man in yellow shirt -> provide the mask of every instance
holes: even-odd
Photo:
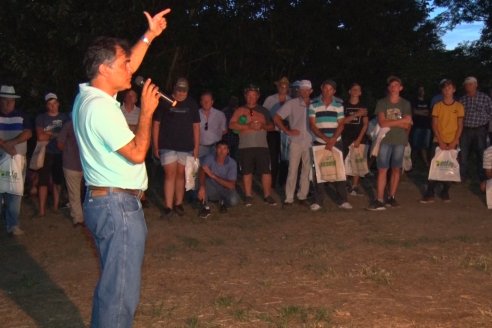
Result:
[[[463,105],[454,99],[454,94],[456,91],[456,87],[453,81],[446,79],[441,82],[441,91],[443,96],[443,100],[435,104],[432,111],[432,127],[434,134],[434,141],[441,150],[451,150],[457,148],[463,128],[464,109]],[[437,181],[429,180],[426,192],[420,203],[430,203],[434,202],[434,191]],[[441,193],[441,197],[444,202],[450,202],[449,194],[450,182],[442,181],[443,187]]]

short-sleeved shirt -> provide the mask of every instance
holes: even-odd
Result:
[[[50,139],[46,148],[46,152],[52,154],[60,154],[61,152],[57,146],[57,136],[60,132],[63,126],[70,118],[66,113],[59,112],[56,116],[51,116],[46,113],[39,114],[36,118],[35,124],[36,128],[42,128],[45,132],[50,131],[56,136],[51,138]]]
[[[483,169],[492,169],[492,146],[490,146],[484,151],[483,158]]]
[[[129,125],[138,125],[141,109],[138,107],[134,105],[133,109],[129,112],[126,109],[123,103],[121,106],[121,108],[122,112],[125,117],[126,120]]]
[[[432,113],[432,117],[437,118],[437,128],[442,139],[446,143],[451,143],[455,139],[456,133],[458,129],[458,119],[464,117],[464,108],[462,104],[456,101],[449,105],[445,104],[442,100],[434,105]]]
[[[379,100],[376,105],[375,114],[384,113],[386,119],[391,120],[397,120],[412,114],[411,107],[410,103],[406,100],[400,97],[399,101],[396,103],[391,103],[388,97]],[[408,142],[408,137],[407,132],[404,128],[398,127],[391,127],[381,142],[385,144],[402,145],[406,145]]]
[[[323,134],[329,138],[333,137],[339,124],[338,121],[344,118],[344,109],[342,104],[334,99],[329,105],[325,105],[320,96],[311,102],[309,109],[309,117],[315,119],[316,126]],[[314,136],[316,141],[325,145],[325,141],[317,136]]]
[[[363,121],[363,117],[359,116],[355,116],[351,121],[344,123],[344,128],[342,132],[342,139],[345,144],[350,144],[354,142],[358,137],[360,133],[364,126]],[[367,106],[361,102],[355,104],[351,104],[349,100],[345,102],[344,115],[347,117],[352,115],[357,112],[361,109],[367,109]],[[362,143],[366,143],[368,138],[364,135],[361,141]]]
[[[200,119],[200,145],[208,146],[212,145],[221,140],[224,132],[227,131],[226,122],[226,118],[223,112],[211,107],[208,119],[204,111],[201,107],[199,111]]]
[[[85,180],[87,185],[125,188],[146,190],[148,183],[145,163],[132,163],[119,153],[118,150],[129,143],[135,136],[129,128],[124,116],[121,111],[119,102],[113,97],[101,90],[86,84],[79,84],[79,93],[74,102],[72,117],[75,134],[78,143]]]
[[[81,166],[79,150],[75,136],[73,125],[73,121],[69,121],[65,123],[58,137],[58,142],[64,145],[62,153],[63,168],[75,171],[82,171],[82,166]]]
[[[288,94],[286,97],[286,100],[283,102],[280,101],[278,92],[275,94],[271,95],[266,98],[263,104],[263,107],[267,109],[269,112],[271,117],[273,118],[278,111],[287,101],[291,100],[291,98]],[[278,130],[277,126],[275,130]]]
[[[237,181],[237,166],[236,161],[229,156],[227,156],[225,160],[223,165],[219,164],[216,160],[216,154],[210,154],[206,156],[201,165],[204,166],[208,166],[213,173],[215,175],[223,179],[231,181]],[[207,177],[213,183],[217,184],[216,181]]]
[[[283,106],[275,113],[283,119],[288,119],[290,129],[294,129],[299,131],[301,133],[297,136],[289,136],[289,140],[293,143],[309,147],[312,143],[312,136],[310,132],[308,120],[308,111],[309,107],[307,106],[302,98],[296,98],[285,102]]]
[[[460,98],[460,103],[462,103],[465,109],[465,115],[463,123],[464,127],[470,128],[474,128],[482,126],[486,126],[492,118],[492,101],[490,97],[484,93],[479,92],[474,96],[468,96],[466,95]]]
[[[257,131],[250,131],[246,133],[241,131],[239,134],[240,138],[239,143],[239,149],[252,148],[268,148],[267,137],[267,131],[263,130]],[[262,106],[256,105],[255,107],[250,109],[264,116],[266,124],[272,124],[272,119],[268,110]],[[249,120],[249,116],[247,119]]]
[[[24,112],[20,110],[15,109],[8,114],[4,114],[0,111],[0,139],[4,140],[8,140],[12,139],[16,137],[26,130],[32,130],[32,124],[28,117]],[[15,147],[18,154],[26,156],[27,148],[27,142],[21,142],[23,143],[18,143]],[[5,154],[4,150],[0,148],[0,159]]]
[[[185,100],[178,102],[174,108],[170,104],[164,103],[160,103],[157,109],[154,113],[153,120],[160,123],[158,142],[159,149],[168,149],[183,152],[188,152],[194,149],[194,144],[193,123],[200,123],[200,117],[197,104],[192,98],[188,97]]]

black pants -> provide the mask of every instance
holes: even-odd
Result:
[[[278,174],[280,158],[281,141],[280,136],[280,131],[269,131],[267,134],[267,139],[270,156],[271,169],[272,183],[272,188],[275,188],[277,183]]]

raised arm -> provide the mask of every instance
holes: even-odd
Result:
[[[148,29],[144,34],[137,42],[133,47],[131,56],[130,65],[133,74],[138,69],[152,41],[158,36],[165,30],[167,26],[167,22],[164,16],[171,12],[171,9],[168,8],[156,14],[155,16],[151,17],[149,13],[145,11],[144,14],[147,20],[148,24]]]

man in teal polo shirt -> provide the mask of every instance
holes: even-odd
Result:
[[[80,85],[80,90],[74,102],[73,113],[74,128],[80,152],[85,181],[88,189],[84,203],[84,216],[86,225],[93,235],[99,253],[101,268],[100,279],[94,292],[91,327],[131,327],[139,300],[141,273],[147,229],[140,200],[141,193],[147,188],[147,176],[144,161],[150,142],[150,132],[152,115],[158,104],[159,96],[158,88],[148,80],[144,84],[141,97],[141,112],[138,125],[134,134],[130,129],[116,99],[117,92],[130,88],[132,75],[140,65],[152,40],[163,32],[166,27],[166,21],[164,17],[170,10],[166,9],[152,17],[145,11],[148,24],[148,28],[144,35],[131,49],[126,41],[114,38],[98,38],[88,49],[85,55],[84,64],[89,83]]]

